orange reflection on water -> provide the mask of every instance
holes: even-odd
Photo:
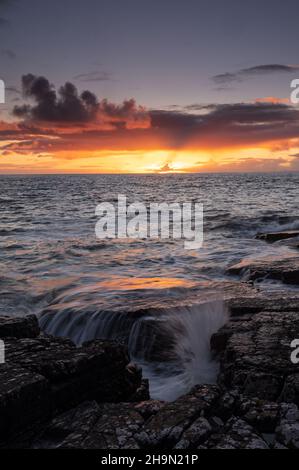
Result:
[[[175,278],[156,277],[136,278],[137,277],[127,278],[118,277],[102,282],[101,286],[107,289],[124,290],[151,289],[161,289],[179,287],[191,287],[195,285],[195,283],[191,281],[185,279]]]

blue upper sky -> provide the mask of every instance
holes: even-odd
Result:
[[[252,0],[247,2],[235,0],[55,0],[48,1],[31,0],[0,0],[0,74],[8,86],[20,87],[21,74],[29,73],[46,76],[57,87],[69,79],[81,89],[87,88],[100,96],[117,102],[133,96],[139,103],[155,108],[173,105],[184,105],[196,103],[222,103],[246,101],[265,96],[289,97],[290,80],[299,75],[295,68],[288,73],[279,69],[261,69],[246,73],[239,71],[265,65],[297,65],[299,61],[297,49],[299,42],[299,0]],[[217,81],[211,78],[216,75],[222,75]]]

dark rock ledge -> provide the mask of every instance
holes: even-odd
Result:
[[[227,270],[227,274],[242,276],[243,280],[252,281],[273,280],[282,282],[286,284],[296,285],[299,286],[299,259],[298,255],[299,241],[299,231],[283,231],[285,232],[261,233],[256,235],[256,239],[271,243],[277,246],[283,246],[289,250],[288,256],[280,258],[278,253],[272,257],[259,258],[255,260],[243,260],[239,263],[229,267]]]
[[[273,232],[267,233],[259,233],[256,235],[256,239],[264,240],[265,241],[269,243],[273,243],[282,240],[287,240],[292,238],[299,237],[299,231],[297,230],[298,231],[292,230],[294,231]]]
[[[273,280],[280,281],[286,284],[299,285],[299,258],[296,253],[296,256],[282,259],[267,259],[267,258],[254,261],[242,261],[239,263],[228,268],[227,273],[233,275],[241,275],[245,280],[256,281],[268,279]]]
[[[40,333],[37,320],[34,314],[23,318],[0,317],[0,337],[5,343],[5,363],[0,365],[0,446],[26,446],[35,435],[49,420],[63,412],[87,400],[95,400],[99,402],[110,402],[133,401],[142,398],[148,398],[148,386],[146,381],[142,381],[141,372],[137,367],[129,363],[129,358],[125,347],[117,343],[105,341],[97,341],[88,342],[78,349],[70,340],[63,338],[57,338]]]
[[[77,348],[68,339],[56,338],[40,333],[36,319],[33,315],[23,318],[0,317],[0,332],[6,346],[6,363],[0,365],[0,439],[2,447],[17,448],[27,448],[146,449],[265,448],[299,448],[299,365],[292,364],[290,342],[299,336],[299,297],[293,296],[278,299],[261,297],[230,300],[229,305],[231,314],[229,323],[211,337],[211,349],[219,356],[220,364],[219,384],[215,385],[198,385],[189,393],[170,403],[148,399],[147,381],[142,381],[140,369],[130,363],[125,347],[117,343],[96,340]]]

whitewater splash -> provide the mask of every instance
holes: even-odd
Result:
[[[131,359],[143,368],[143,376],[149,379],[151,398],[171,401],[190,390],[195,384],[204,383],[215,383],[218,371],[218,363],[213,358],[210,351],[210,337],[215,332],[227,321],[227,312],[222,301],[212,301],[207,303],[190,306],[151,309],[128,313],[103,311],[90,314],[86,312],[75,314],[70,311],[59,313],[46,313],[40,318],[40,323],[43,330],[50,334],[69,337],[78,344],[91,339],[112,339],[125,342],[128,346]]]

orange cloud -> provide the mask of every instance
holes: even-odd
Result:
[[[0,121],[0,172],[16,171],[59,172],[149,172],[240,171],[297,169],[298,161],[288,155],[297,153],[299,145],[299,110],[282,99],[273,97],[260,98],[253,103],[239,103],[189,107],[181,110],[148,110],[131,99],[118,105],[105,100],[98,100],[93,93],[86,91],[80,94],[71,83],[67,83],[57,92],[45,77],[37,77],[30,74],[23,76],[23,94],[29,102],[14,107],[14,122]]]
[[[280,98],[272,96],[268,96],[263,98],[258,98],[254,101],[257,103],[264,103],[281,104],[290,104],[290,99],[288,98]]]

